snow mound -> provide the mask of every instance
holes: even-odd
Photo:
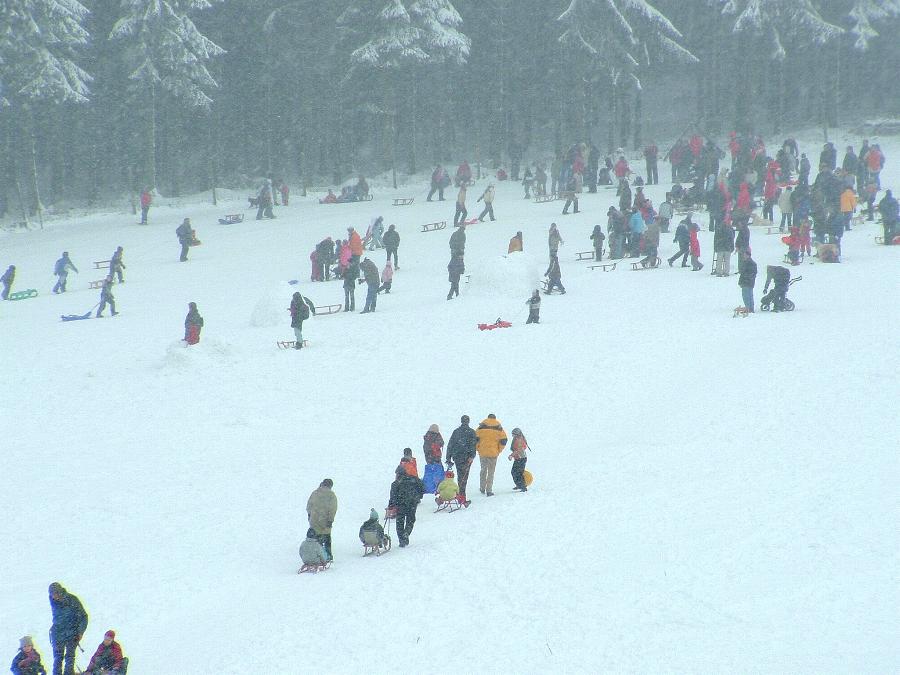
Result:
[[[521,299],[523,303],[533,290],[540,287],[539,281],[542,277],[542,262],[527,252],[516,252],[511,254],[487,259],[472,267],[471,272],[470,289],[504,298],[504,302]],[[470,272],[467,264],[467,273]]]
[[[255,327],[272,327],[283,326],[287,318],[287,310],[292,296],[296,289],[287,284],[278,284],[270,287],[262,297],[256,303],[250,315],[250,324]]]
[[[235,351],[232,345],[214,337],[204,337],[201,333],[201,341],[195,345],[188,346],[184,340],[171,342],[167,348],[163,364],[164,369],[184,370],[207,366],[215,366],[229,363],[233,363],[237,360]]]

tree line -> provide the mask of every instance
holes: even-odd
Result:
[[[778,134],[788,125],[836,125],[865,113],[896,113],[900,99],[892,79],[900,63],[900,43],[888,39],[900,21],[900,0],[261,0],[6,0],[0,27],[0,208],[23,218],[40,217],[45,204],[76,201],[90,204],[150,187],[170,196],[223,186],[247,187],[266,174],[305,184],[337,184],[358,172],[416,172],[458,157],[496,167],[513,154],[546,153],[591,137],[599,146],[636,148],[653,136],[672,139],[685,129],[715,136],[730,129]]]

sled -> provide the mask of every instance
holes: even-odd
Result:
[[[738,307],[734,308],[733,318],[741,317],[744,318],[748,317],[750,312],[747,308],[743,306]]]
[[[105,279],[101,280],[89,281],[89,288],[92,289],[98,289],[102,288],[103,284],[105,283]]]
[[[414,202],[414,198],[393,198],[393,206],[405,206],[410,205]]]
[[[368,193],[366,194],[361,196],[357,198],[357,201],[371,201],[374,199],[374,195],[372,193]]]
[[[92,313],[92,310],[83,315],[61,315],[61,320],[65,322],[71,321],[82,320],[90,319]]]
[[[583,251],[579,252],[575,252],[577,257],[576,260],[579,261],[589,260],[593,260],[594,256],[594,251]]]
[[[438,486],[445,476],[444,470],[441,464],[436,463],[434,464],[426,464],[423,473],[423,482],[425,486],[425,492],[429,494],[434,494],[436,491]]]
[[[109,269],[111,260],[105,260],[103,261],[93,261],[94,269]]]
[[[340,312],[343,304],[335,304],[331,305],[315,306],[315,316],[332,314]]]
[[[539,283],[540,283],[542,291],[547,292],[549,288],[549,281],[546,279],[541,279]]]
[[[526,487],[530,487],[533,482],[533,474],[526,469],[523,473],[523,479]]]
[[[421,232],[429,232],[433,231],[442,230],[447,227],[447,221],[438,221],[440,222],[427,223],[422,226]]]
[[[324,571],[329,568],[331,563],[330,561],[325,563],[311,564],[304,564],[298,569],[298,574],[309,573],[317,573],[321,571]]]
[[[632,271],[638,271],[646,269],[655,269],[660,267],[661,262],[661,258],[657,256],[651,261],[649,265],[643,265],[641,261],[631,262]]]
[[[874,240],[876,244],[884,245],[884,237],[882,236],[875,236]]]
[[[296,341],[289,340],[287,341],[276,341],[277,346],[281,349],[292,349],[296,347]],[[308,347],[308,340],[303,339],[302,343],[302,347]]]
[[[390,537],[386,535],[384,545],[371,545],[363,543],[364,549],[363,557],[367,557],[372,555],[379,556],[391,550],[392,541]]]
[[[471,218],[473,219],[465,220],[463,224],[467,226],[473,225],[480,222],[478,218]]]
[[[504,321],[499,318],[492,324],[479,323],[477,326],[480,331],[491,330],[498,328],[505,328],[513,326],[510,322]]]
[[[555,194],[547,194],[545,195],[539,195],[534,197],[534,203],[545,203],[557,200]]]
[[[617,261],[612,263],[600,263],[588,266],[592,270],[599,268],[601,268],[603,272],[607,272],[614,271],[617,265]]]
[[[230,214],[218,219],[219,224],[226,225],[241,223],[244,218],[244,214]]]
[[[28,290],[13,292],[8,295],[8,300],[12,301],[16,301],[21,300],[37,297],[38,293],[36,289],[26,289]]]
[[[462,499],[458,493],[453,499],[448,500],[444,500],[437,496],[435,498],[435,502],[437,506],[435,513],[441,512],[443,511],[449,513],[456,511],[468,506],[469,502]]]

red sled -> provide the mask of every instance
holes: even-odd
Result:
[[[477,326],[480,331],[491,330],[498,328],[507,328],[512,326],[511,322],[504,321],[498,318],[497,321],[492,324],[479,323]]]
[[[480,222],[478,218],[473,218],[471,219],[463,221],[465,225],[470,226],[468,225],[473,225],[479,222]]]

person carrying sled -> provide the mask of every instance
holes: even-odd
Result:
[[[79,599],[74,595],[70,593],[58,582],[52,582],[49,587],[49,598],[53,621],[49,634],[54,656],[54,664],[53,671],[54,675],[74,675],[74,663],[78,646],[88,626],[88,615]],[[63,663],[65,667],[63,672]]]
[[[539,289],[535,289],[532,294],[526,302],[528,306],[529,312],[526,324],[540,324],[540,309],[541,301]]]
[[[447,445],[446,462],[449,471],[455,463],[459,481],[459,490],[462,501],[466,501],[465,497],[467,484],[470,468],[476,454],[476,444],[477,440],[475,432],[469,427],[470,419],[468,415],[462,415],[459,427],[454,430]]]
[[[185,334],[184,341],[189,345],[196,345],[199,341],[200,333],[204,323],[203,317],[199,313],[196,303],[190,302],[188,312],[185,319]]]
[[[514,463],[512,464],[511,475],[515,485],[514,490],[525,492],[527,488],[524,477],[525,468],[527,461],[527,456],[528,444],[520,428],[513,428],[512,433],[511,452],[507,458]]]
[[[69,271],[73,271],[78,273],[78,270],[70,260],[68,252],[63,252],[61,257],[55,262],[54,273],[58,280],[52,290],[54,294],[66,292],[67,279]]]
[[[304,297],[300,292],[295,292],[292,297],[289,310],[291,318],[291,326],[295,335],[295,349],[302,349],[303,338],[302,333],[303,321],[315,314],[315,307],[312,301]]]
[[[182,223],[175,231],[176,235],[181,246],[180,259],[181,262],[187,261],[189,248],[194,238],[194,232],[191,226],[190,218],[185,218]]]
[[[0,292],[0,297],[3,300],[8,300],[11,289],[15,279],[16,271],[16,267],[11,264],[0,278],[0,284],[2,284],[3,288],[2,292]]]
[[[34,647],[32,637],[30,636],[25,636],[20,639],[20,647],[19,651],[14,658],[10,670],[15,675],[46,675],[46,671],[41,662],[41,656]]]
[[[325,564],[331,560],[315,529],[311,527],[307,532],[306,538],[301,544],[299,548],[299,554],[303,564],[316,566]]]
[[[99,307],[96,313],[96,318],[102,318],[104,309],[109,305],[112,316],[116,316],[118,313],[115,308],[115,299],[112,290],[113,282],[111,274],[104,281],[101,290]]]
[[[307,509],[309,525],[320,543],[324,546],[328,561],[332,560],[331,538],[332,526],[338,506],[337,498],[333,490],[333,481],[329,477],[321,482],[319,487],[311,493],[307,503]]]
[[[123,260],[124,251],[122,246],[119,246],[111,257],[109,268],[109,275],[113,280],[118,279],[118,283],[124,283],[124,279],[123,272],[125,268]]]
[[[495,195],[495,189],[493,184],[489,184],[483,193],[478,199],[477,202],[484,201],[484,208],[478,218],[479,222],[483,222],[486,215],[489,215],[491,222],[495,220],[493,208],[493,203]]]
[[[359,540],[366,546],[380,548],[384,548],[388,546],[390,542],[390,537],[386,536],[383,527],[379,521],[379,516],[376,510],[372,508],[368,519],[360,526],[359,533]]]
[[[107,630],[103,639],[89,662],[88,668],[84,671],[84,675],[121,675],[124,671],[126,660],[124,659],[121,647],[115,640],[116,634],[114,630]]]
[[[489,497],[494,495],[492,488],[497,459],[507,442],[508,438],[506,433],[497,417],[492,413],[480,423],[475,433],[476,437],[476,450],[480,460],[480,492]]]
[[[388,507],[395,512],[397,533],[400,547],[406,547],[409,543],[409,538],[415,524],[417,507],[425,493],[424,483],[417,477],[409,475],[402,466],[398,466],[395,472],[395,479],[391,486]]]

